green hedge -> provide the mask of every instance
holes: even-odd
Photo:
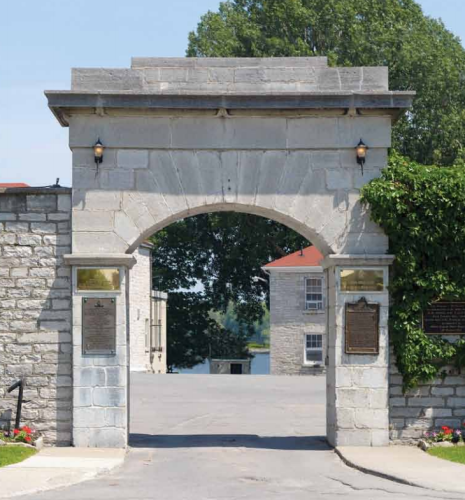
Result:
[[[422,311],[430,304],[441,299],[465,299],[465,170],[463,166],[449,167],[423,166],[393,153],[387,168],[383,170],[382,176],[363,187],[361,195],[362,203],[370,207],[372,219],[381,226],[389,238],[390,252],[396,256],[392,269],[390,288],[392,306],[390,312],[390,332],[398,367],[404,379],[404,391],[412,388],[420,382],[426,382],[442,374],[444,366],[454,364],[460,369],[465,366],[465,342],[463,338],[453,344],[439,336],[426,335],[421,326]]]

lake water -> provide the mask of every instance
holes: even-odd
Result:
[[[270,373],[270,356],[269,352],[265,353],[255,353],[251,363],[251,375],[266,375]],[[209,374],[209,362],[207,359],[204,363],[197,365],[191,369],[186,369],[174,370],[184,374]]]

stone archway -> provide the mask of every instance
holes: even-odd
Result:
[[[284,224],[308,237],[326,257],[325,264],[328,275],[328,351],[327,436],[332,445],[383,445],[388,443],[388,313],[387,268],[393,257],[386,255],[387,239],[359,203],[359,188],[378,175],[386,163],[392,122],[411,102],[412,94],[388,91],[387,68],[328,68],[325,58],[208,59],[134,59],[131,70],[73,70],[72,91],[47,92],[50,107],[62,125],[70,127],[70,146],[73,152],[73,189],[72,254],[65,257],[75,270],[81,266],[118,267],[121,275],[121,290],[98,295],[116,300],[116,349],[112,355],[84,355],[82,345],[82,302],[89,293],[73,288],[73,370],[74,400],[73,441],[76,446],[126,446],[128,425],[127,408],[127,346],[128,272],[134,261],[131,254],[146,237],[177,219],[208,211],[233,210],[266,216]],[[380,305],[379,355],[346,354],[344,347],[344,304],[362,297]],[[345,294],[339,287],[340,268],[368,267],[383,270],[385,278],[382,291]],[[354,148],[361,137],[369,147],[364,175],[356,161]],[[92,146],[99,137],[105,148],[103,163],[95,165]]]

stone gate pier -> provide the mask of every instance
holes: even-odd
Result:
[[[68,342],[68,373],[64,375],[73,399],[68,398],[67,436],[75,446],[122,447],[128,443],[128,368],[132,298],[129,283],[136,250],[149,235],[184,217],[215,211],[235,211],[264,216],[286,225],[311,241],[323,255],[328,287],[327,438],[332,445],[386,445],[389,441],[389,406],[388,269],[394,257],[387,254],[388,240],[359,202],[359,190],[386,166],[392,123],[410,106],[414,93],[389,91],[387,68],[331,68],[323,58],[219,59],[134,58],[130,69],[73,69],[71,90],[46,91],[49,106],[61,125],[69,128],[69,144],[74,156],[71,216],[71,245],[59,262],[67,271],[68,328],[66,342],[56,342],[59,350]],[[348,344],[347,331],[348,306],[364,299],[367,310],[376,311],[376,343],[363,352]],[[7,335],[22,335],[27,351],[42,323],[33,317],[23,333],[17,333],[14,314],[1,326]],[[33,293],[33,283],[14,281],[12,261],[2,279],[28,297]],[[363,289],[350,289],[344,280],[360,271],[377,279]],[[96,335],[87,313],[91,304],[101,309],[99,328],[103,335]],[[361,138],[368,147],[363,173],[354,151]],[[102,162],[96,162],[93,148],[98,139],[104,148]],[[9,252],[23,251],[15,232]],[[20,356],[6,348],[7,357]],[[10,220],[0,219],[8,230]],[[34,253],[32,239],[27,253]],[[374,318],[368,333],[373,336]],[[21,300],[5,295],[7,300]]]

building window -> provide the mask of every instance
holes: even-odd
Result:
[[[313,277],[311,278],[306,278],[305,283],[305,309],[311,311],[323,311],[324,307],[323,302],[323,277]]]
[[[305,364],[317,364],[323,362],[323,336],[320,334],[305,334]]]

